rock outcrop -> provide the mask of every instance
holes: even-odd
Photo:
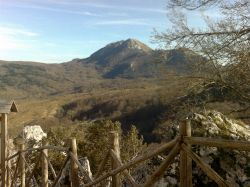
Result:
[[[250,186],[250,153],[244,151],[240,151],[228,149],[224,149],[212,147],[198,146],[193,146],[193,151],[197,154],[208,164],[221,176],[231,184],[236,187],[245,186]],[[216,111],[208,111],[201,113],[195,113],[189,117],[191,121],[192,129],[192,136],[221,138],[225,139],[250,141],[250,126],[243,123],[243,122],[231,119],[225,116],[221,113]],[[164,186],[179,186],[179,157],[176,157],[174,162],[165,173],[164,178],[155,185],[161,187]],[[209,177],[205,175],[203,171],[193,163],[193,186],[200,186],[209,187],[218,186]],[[137,180],[142,182],[145,181],[145,176],[154,170],[163,160],[162,158],[154,158],[147,163],[144,167],[139,169],[133,173],[134,176]],[[169,128],[169,132],[178,132],[180,128],[176,125],[171,125]]]
[[[250,153],[244,151],[240,151],[228,149],[224,149],[212,147],[196,146],[195,145],[194,149],[197,154],[201,156],[206,163],[207,163],[225,179],[231,184],[236,187],[245,186],[249,185],[250,179]],[[201,114],[196,113],[191,117],[192,131],[192,135],[195,136],[211,137],[227,139],[236,140],[241,140],[250,141],[250,126],[243,123],[243,122],[227,118],[222,113],[214,111],[209,111]],[[198,184],[202,183],[205,186],[211,186],[214,184],[208,177],[204,175],[202,171],[196,167],[194,175],[195,182]]]
[[[59,182],[61,186],[70,186],[71,182],[69,181],[71,181],[70,172],[70,163],[69,161],[66,165],[65,169],[62,174],[61,177],[60,182]],[[79,158],[79,161],[83,167],[87,175],[91,178],[92,178],[92,173],[90,167],[89,161],[87,157],[82,157],[84,158]],[[79,176],[84,180],[82,181],[88,182],[86,177],[85,179],[85,177],[81,175],[81,172],[79,172]]]
[[[42,139],[47,137],[47,136],[46,132],[45,134],[41,127],[37,125],[32,125],[34,126],[25,126],[23,130],[23,138],[28,141],[33,141],[37,143],[41,141]]]

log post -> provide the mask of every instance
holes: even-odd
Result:
[[[2,184],[1,185],[2,187],[6,187],[7,185],[7,160],[6,162],[7,154],[7,135],[8,137],[7,130],[7,114],[3,114],[5,113],[1,114],[1,173],[1,180]]]
[[[81,186],[79,184],[78,169],[78,166],[72,158],[71,159],[71,173],[70,171],[71,179],[71,186],[73,187],[77,187]],[[78,160],[77,152],[77,148],[76,139],[74,138],[70,139],[69,142],[70,150],[76,159]]]
[[[11,186],[11,179],[12,181],[11,174],[11,168],[10,170],[11,166],[11,162],[9,159],[7,162],[7,179],[6,186],[9,187]],[[9,149],[9,145],[10,141],[8,136],[8,141],[7,146]],[[9,150],[10,151],[8,148],[7,152],[8,158],[10,154]]]
[[[26,153],[23,152],[25,148],[25,140],[22,138],[18,138],[16,141],[16,143],[18,147],[19,153],[20,151],[19,155],[20,153],[19,158],[20,158],[19,161],[19,168],[18,168],[20,175],[21,179],[20,177],[21,183],[21,187],[25,187],[25,162],[23,158],[24,158],[24,154]]]
[[[119,134],[117,132],[113,131],[111,133],[110,131],[111,137],[111,148],[115,153],[118,159],[120,159],[120,153],[119,138]],[[121,185],[120,175],[119,173],[113,176],[112,177],[112,187],[120,187]],[[119,164],[118,166],[116,162],[112,157],[111,160],[112,170],[113,170],[119,167]]]
[[[7,185],[6,183],[7,187],[11,186],[11,179],[12,181],[11,174],[10,166],[11,168],[10,161],[8,161],[7,166]]]
[[[42,174],[42,187],[48,187],[48,163],[47,159],[48,155],[48,149],[43,149],[42,151],[41,158]],[[46,142],[47,141],[43,142],[43,146],[47,146],[49,144]]]
[[[180,187],[192,187],[192,159],[188,157],[187,153],[185,151],[181,149],[180,152]],[[191,125],[190,120],[186,120],[182,122],[180,126],[180,131],[181,141],[183,144],[183,137],[188,136],[186,137],[191,137]],[[188,145],[186,145],[190,148],[192,146]]]

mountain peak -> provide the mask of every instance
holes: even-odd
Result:
[[[120,47],[119,48],[127,49],[131,49],[140,50],[138,51],[147,52],[145,53],[152,51],[152,49],[145,44],[140,41],[136,39],[132,39],[130,38],[126,40],[123,40],[116,42],[108,44],[106,47],[116,48]]]
[[[135,39],[126,39],[128,40],[123,40],[115,42],[109,44],[92,54],[89,58],[90,59],[93,61],[95,61],[99,64],[105,65],[106,64],[110,64],[111,61],[123,61],[130,57],[134,56],[147,55],[151,54],[152,50],[152,49],[145,44]]]
[[[152,50],[152,49],[145,44],[139,41],[140,40],[132,39],[128,39],[124,42],[127,43],[128,47],[128,48],[132,48],[142,50],[146,52],[148,52]]]

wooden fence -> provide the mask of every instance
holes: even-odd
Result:
[[[193,186],[192,181],[192,161],[194,161],[206,174],[209,177],[222,187],[230,186],[231,185],[217,173],[196,154],[192,150],[192,145],[208,146],[215,147],[235,149],[239,150],[250,151],[250,142],[246,141],[240,141],[217,139],[213,138],[195,137],[191,137],[191,125],[188,120],[180,125],[180,133],[176,138],[169,142],[162,145],[156,149],[139,156],[126,163],[122,163],[120,156],[120,151],[118,133],[114,132],[111,133],[111,141],[110,150],[104,155],[97,171],[93,177],[89,176],[86,171],[78,160],[76,139],[69,140],[69,147],[57,147],[44,144],[42,147],[36,148],[25,149],[22,141],[18,142],[19,151],[15,154],[6,159],[6,163],[13,159],[16,159],[14,172],[11,172],[9,165],[7,163],[7,174],[6,181],[0,181],[8,186],[13,187],[18,185],[22,187],[29,186],[41,186],[46,187],[51,186],[53,187],[60,186],[59,182],[68,162],[70,162],[70,166],[71,186],[75,187],[82,186],[86,187],[95,186],[100,186],[101,183],[111,177],[112,179],[112,187],[118,187],[122,186],[122,179],[127,181],[128,186],[137,187],[142,186],[147,187],[151,187],[162,178],[168,166],[174,162],[174,158],[178,155],[180,155],[180,162],[179,166],[180,178],[180,187],[189,187]],[[147,179],[144,184],[138,184],[130,174],[129,169],[136,166],[136,165],[163,153],[168,153],[163,162]],[[67,155],[60,171],[56,173],[48,157],[48,151],[58,151],[63,152]],[[28,152],[39,152],[37,160],[32,168],[25,159],[25,154]],[[34,172],[40,161],[41,167],[42,165],[40,184],[39,185],[34,175]],[[104,172],[105,165],[110,158],[111,160],[111,170],[107,172]],[[49,185],[48,175],[49,171],[52,173],[53,177]]]

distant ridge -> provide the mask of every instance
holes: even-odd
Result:
[[[114,78],[118,76],[122,77],[131,78],[144,75],[148,76],[147,71],[142,67],[149,63],[152,59],[151,58],[153,50],[145,44],[135,39],[128,39],[120,41],[112,43],[107,45],[91,55],[85,62],[95,65],[100,73],[102,73],[105,78]],[[140,71],[143,69],[144,73]]]
[[[157,51],[152,49],[140,41],[135,39],[128,39],[111,43],[102,48],[94,53],[90,57],[83,59],[74,59],[69,62],[58,64],[49,64],[32,62],[14,61],[0,61],[0,86],[6,93],[10,92],[20,94],[35,94],[39,95],[48,94],[56,94],[82,87],[86,89],[94,83],[102,81],[105,79],[112,79],[119,78],[134,79],[142,77],[147,78],[152,78],[159,77],[162,70],[173,70],[179,73],[184,73],[189,72],[196,62],[202,60],[202,57],[187,49],[175,49],[167,51]],[[163,53],[165,57],[161,59],[161,53]]]

